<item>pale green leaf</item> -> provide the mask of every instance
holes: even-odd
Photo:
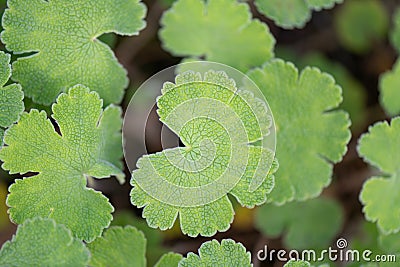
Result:
[[[46,117],[46,113],[33,110],[28,113],[24,113],[18,123],[10,127],[6,133],[4,140],[6,145],[0,152],[0,159],[4,162],[2,168],[13,173],[39,172],[38,175],[18,180],[9,188],[10,193],[7,200],[10,216],[13,221],[19,224],[30,218],[38,216],[43,217],[50,217],[67,226],[79,238],[89,241],[100,235],[103,229],[109,225],[113,208],[106,197],[100,193],[86,187],[88,177],[104,178],[113,175],[123,178],[123,173],[115,166],[111,162],[117,161],[122,155],[117,153],[113,154],[116,158],[105,158],[104,148],[111,149],[109,142],[115,142],[115,132],[120,132],[121,124],[112,130],[103,128],[110,125],[110,121],[119,121],[120,109],[111,105],[103,111],[102,102],[97,93],[91,92],[86,87],[79,85],[70,89],[68,94],[61,94],[53,106],[53,117],[58,125],[61,135],[56,132],[51,122]],[[112,150],[121,151],[121,143]]]
[[[209,0],[205,2],[204,0],[178,0],[163,16],[161,20],[162,29],[160,31],[160,37],[166,50],[177,56],[194,57],[199,57],[204,56],[206,60],[220,62],[243,71],[247,71],[251,67],[259,66],[264,62],[272,58],[275,41],[266,24],[251,18],[251,13],[249,7],[246,3],[239,3],[235,0]]]
[[[249,76],[259,87],[267,99],[274,116],[276,127],[277,141],[276,154],[280,162],[280,167],[276,174],[275,185],[269,197],[269,201],[281,204],[293,200],[304,200],[318,196],[331,180],[333,164],[340,161],[347,150],[346,146],[351,136],[349,129],[350,123],[347,113],[341,110],[335,110],[342,101],[341,89],[330,75],[321,72],[316,68],[305,68],[300,74],[292,63],[286,63],[281,60],[272,60],[260,68],[249,72]]]
[[[369,128],[369,132],[363,135],[359,141],[358,151],[360,156],[368,163],[380,169],[383,173],[390,177],[374,177],[368,180],[364,185],[360,195],[360,199],[364,206],[363,211],[367,220],[372,222],[376,222],[380,230],[385,234],[395,233],[400,231],[400,196],[399,192],[400,184],[400,163],[398,155],[400,148],[400,118],[393,118],[390,125],[386,122],[380,122]]]
[[[166,253],[168,254],[163,255],[154,267],[177,267],[179,263],[182,259],[183,258],[181,254],[173,253]]]
[[[352,0],[350,1],[346,1],[339,11],[335,15],[335,24],[336,30],[339,40],[344,47],[352,52],[361,53],[365,53],[369,51],[376,42],[384,39],[388,30],[389,22],[389,17],[387,11],[386,11],[382,1],[378,0]]]
[[[381,75],[379,84],[380,94],[380,101],[387,114],[391,116],[400,115],[400,100],[399,102],[400,96],[400,61],[397,61],[392,70],[385,73]]]
[[[287,248],[300,249],[324,249],[330,244],[341,228],[343,221],[343,215],[340,207],[334,200],[320,198],[301,202],[294,202],[288,203],[282,206],[277,206],[270,204],[261,206],[257,211],[256,218],[256,226],[262,233],[269,237],[275,238],[284,235],[284,243]]]
[[[127,267],[131,266],[140,267],[146,267],[146,261],[145,255],[146,245],[146,239],[142,232],[131,226],[127,226],[123,228],[114,226],[105,231],[102,237],[99,237],[91,243],[87,245],[91,253],[90,266],[97,267],[117,266],[122,267]]]
[[[11,241],[7,241],[2,247],[0,251],[0,266],[9,267],[22,267],[29,266],[44,267],[63,266],[68,267],[72,266],[76,267],[83,266],[87,266],[89,259],[89,252],[81,241],[73,237],[70,231],[64,226],[56,223],[51,219],[35,218],[32,220],[28,220],[18,227],[17,231]]]
[[[125,69],[119,64],[110,48],[97,39],[101,34],[112,32],[123,35],[136,35],[145,25],[143,18],[146,12],[145,6],[137,0],[123,0],[119,1],[109,0],[98,1],[86,0],[67,1],[51,0],[47,1],[39,0],[26,1],[14,0],[9,0],[2,22],[4,29],[1,36],[3,42],[8,50],[18,54],[23,53],[35,52],[33,56],[20,57],[13,65],[13,79],[23,86],[25,94],[36,102],[48,105],[54,102],[59,93],[79,83],[85,85],[98,92],[107,104],[120,102],[128,82]]]
[[[346,67],[337,62],[330,60],[322,54],[315,52],[310,53],[300,57],[296,55],[291,55],[291,50],[283,49],[282,48],[278,51],[276,51],[278,57],[282,59],[292,61],[300,69],[304,68],[308,66],[317,67],[322,71],[331,74],[334,78],[338,85],[342,86],[343,94],[343,101],[338,108],[341,108],[349,113],[352,124],[351,126],[352,130],[358,130],[364,126],[366,115],[366,109],[367,99],[365,89],[362,85],[346,68]]]
[[[232,266],[251,267],[251,255],[241,243],[237,243],[230,239],[225,239],[220,243],[216,240],[209,241],[201,245],[199,249],[199,255],[192,253],[193,252],[188,253],[187,257],[181,260],[178,267],[199,267],[208,266],[221,267]]]
[[[287,262],[284,266],[285,267],[309,267],[311,266],[309,262],[305,261],[297,260],[299,261],[293,260],[291,260]]]
[[[319,11],[323,9],[327,9],[332,8],[335,4],[344,2],[342,0],[256,0],[255,3],[259,11],[267,17],[273,20],[279,26],[286,29],[300,28],[304,27],[307,22],[311,19],[311,14],[313,10]]]
[[[185,146],[165,150],[159,153],[144,156],[137,161],[138,169],[133,172],[131,183],[134,187],[131,193],[131,201],[135,206],[144,207],[143,216],[151,227],[157,227],[163,230],[171,228],[179,215],[182,232],[191,236],[212,236],[218,231],[226,231],[233,219],[234,212],[227,194],[233,195],[242,206],[251,207],[265,203],[267,196],[274,186],[273,174],[278,167],[272,151],[264,142],[269,140],[269,129],[272,125],[272,118],[265,103],[248,92],[236,89],[235,83],[223,72],[207,71],[203,78],[200,73],[186,72],[177,76],[174,84],[170,82],[165,83],[157,103],[160,120],[180,137]],[[261,182],[258,187],[252,188],[254,180]]]
[[[24,109],[24,105],[23,101],[24,96],[20,85],[14,84],[4,86],[7,82],[11,76],[10,55],[3,53],[5,52],[0,51],[0,127],[6,128],[18,120],[20,115]],[[0,128],[0,149],[3,144],[4,129]]]

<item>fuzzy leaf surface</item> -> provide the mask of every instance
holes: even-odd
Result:
[[[58,223],[66,225],[77,237],[89,242],[101,234],[102,230],[110,224],[113,208],[106,197],[100,193],[86,187],[87,179],[98,178],[106,178],[114,174],[122,183],[124,176],[122,171],[111,162],[117,162],[122,155],[121,143],[112,148],[120,153],[112,154],[115,158],[111,159],[105,156],[105,150],[110,148],[110,142],[114,144],[116,136],[120,136],[121,123],[121,109],[112,105],[102,110],[102,101],[96,92],[89,92],[89,88],[79,85],[70,89],[68,94],[61,94],[52,108],[53,112],[52,118],[56,121],[60,134],[56,132],[54,127],[44,111],[40,112],[34,109],[27,113],[23,113],[19,122],[8,129],[4,138],[5,145],[0,152],[0,159],[4,162],[2,168],[13,174],[18,173],[37,172],[37,175],[16,180],[10,187],[7,202],[11,219],[16,223],[21,224],[26,220],[37,216],[53,218]],[[110,131],[107,126],[115,122],[119,122],[119,126]]]
[[[145,25],[143,19],[146,12],[145,6],[137,0],[123,0],[119,1],[109,0],[98,1],[86,0],[67,1],[63,0],[34,0],[30,1],[8,0],[8,6],[3,17],[2,24],[4,29],[1,38],[7,49],[17,54],[34,52],[34,55],[20,57],[13,65],[13,79],[23,86],[25,94],[37,103],[48,105],[54,102],[59,93],[77,84],[82,84],[98,92],[106,104],[120,102],[128,82],[126,70],[120,65],[109,47],[97,39],[102,34],[112,32],[123,35],[136,35]]]
[[[400,188],[400,161],[398,156],[400,148],[400,117],[392,119],[390,125],[386,122],[380,122],[370,127],[368,133],[364,134],[359,140],[358,151],[359,155],[369,164],[377,168],[382,172],[382,176],[370,178],[364,185],[360,195],[360,200],[364,206],[363,211],[367,220],[372,222],[376,222],[381,232],[386,235],[400,232],[400,196],[399,192]]]
[[[64,226],[56,223],[51,219],[35,218],[31,220],[28,220],[23,224],[19,226],[15,235],[13,236],[11,241],[7,241],[2,247],[0,251],[0,266],[25,267],[23,266],[47,267],[58,266],[56,267],[87,266],[89,259],[89,252],[82,242],[72,236],[71,231]]]
[[[269,130],[272,124],[272,119],[265,103],[248,92],[237,90],[235,83],[223,72],[208,71],[203,75],[189,71],[176,76],[175,83],[165,82],[161,95],[157,100],[159,119],[180,137],[185,146],[165,150],[155,154],[145,155],[136,162],[138,169],[133,172],[131,183],[134,187],[131,193],[131,201],[135,206],[144,207],[143,216],[151,227],[164,230],[172,227],[179,214],[182,232],[191,236],[212,236],[218,231],[226,231],[230,226],[234,213],[228,194],[233,195],[242,206],[251,207],[265,203],[268,195],[274,185],[273,174],[278,167],[272,150],[262,143],[269,138]],[[252,188],[253,180],[260,181],[259,186]]]

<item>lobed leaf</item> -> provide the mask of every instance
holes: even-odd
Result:
[[[106,104],[121,102],[123,93],[128,84],[126,70],[120,65],[109,47],[97,39],[102,34],[112,32],[123,35],[136,35],[145,25],[143,19],[146,12],[145,6],[137,0],[123,0],[119,1],[107,0],[100,1],[82,0],[71,1],[61,0],[35,0],[29,1],[9,0],[2,22],[4,29],[1,38],[7,49],[17,54],[28,53],[33,53],[33,55],[23,56],[13,63],[13,79],[23,85],[25,94],[39,104],[49,105],[54,102],[59,93],[79,83],[89,87],[98,92]]]
[[[400,84],[400,64],[398,60],[392,70],[385,73],[381,75],[379,83],[380,95],[380,102],[383,107],[388,115],[393,116],[400,114],[400,104],[398,100],[400,97],[400,92],[399,88]]]
[[[111,163],[118,161],[122,156],[122,149],[121,144],[115,144],[115,138],[120,135],[121,123],[121,109],[112,105],[102,110],[102,101],[96,93],[81,85],[77,85],[69,90],[68,94],[63,93],[58,98],[57,103],[53,105],[53,118],[57,123],[61,136],[56,132],[50,120],[46,118],[46,113],[33,109],[28,113],[24,113],[18,123],[10,127],[6,133],[4,140],[6,145],[0,152],[0,159],[4,162],[2,166],[4,170],[9,170],[11,174],[17,173],[38,172],[38,175],[17,180],[9,189],[10,193],[7,200],[11,219],[16,223],[21,224],[26,220],[37,216],[54,218],[56,222],[66,225],[76,236],[89,242],[101,234],[102,230],[110,224],[113,208],[106,197],[100,193],[86,187],[87,181],[90,177],[105,178],[115,174],[122,183],[124,175],[121,170]],[[105,149],[111,149],[115,152],[105,156]],[[111,123],[115,123],[116,129],[106,129]]]
[[[5,86],[11,76],[10,55],[0,51],[0,127],[6,128],[10,126],[18,120],[20,115],[24,109],[24,105],[23,101],[24,95],[21,86],[17,84],[13,84]],[[3,144],[4,129],[0,128],[0,149]]]
[[[267,196],[275,184],[273,174],[278,167],[273,152],[266,143],[269,137],[269,130],[272,124],[272,118],[266,104],[247,91],[237,90],[235,83],[223,72],[208,71],[202,76],[198,73],[188,71],[179,75],[175,78],[175,84],[166,81],[157,102],[160,120],[180,137],[185,146],[165,150],[159,153],[144,156],[137,161],[138,169],[133,172],[131,182],[134,187],[131,192],[131,201],[135,206],[144,207],[143,216],[151,227],[164,230],[172,227],[178,215],[182,232],[191,236],[212,236],[218,231],[226,231],[233,219],[234,212],[227,194],[233,195],[243,207],[251,207],[265,203]]]
[[[384,234],[390,234],[400,232],[400,196],[398,192],[400,184],[400,176],[398,152],[400,149],[400,140],[398,137],[400,134],[400,118],[393,118],[390,125],[386,122],[380,122],[369,128],[369,132],[365,134],[360,138],[358,148],[358,153],[365,161],[381,170],[386,177],[373,177],[367,181],[364,185],[360,195],[360,200],[364,206],[363,211],[367,220],[372,222],[376,222],[380,230]]]
[[[331,8],[336,4],[344,2],[341,0],[256,0],[255,3],[258,9],[262,14],[271,19],[279,26],[285,29],[302,28],[311,18],[311,14],[313,10],[318,11]]]
[[[19,226],[15,235],[13,236],[11,241],[7,241],[2,247],[0,251],[0,266],[31,266],[44,267],[63,266],[67,267],[74,266],[87,266],[89,259],[89,252],[81,241],[73,237],[69,229],[62,225],[58,224],[52,219],[37,218],[30,220],[26,220],[23,224]]]
[[[334,200],[318,198],[303,202],[296,202],[288,203],[282,206],[268,205],[263,205],[257,210],[256,217],[256,226],[262,233],[269,237],[275,238],[284,235],[284,243],[287,248],[296,249],[320,249],[328,247],[331,242],[338,233],[343,223],[343,214],[339,205]]]
[[[216,240],[209,241],[205,243],[203,243],[199,249],[199,255],[192,253],[193,252],[188,253],[187,257],[182,259],[179,263],[179,267],[209,266],[214,266],[218,267],[231,266],[251,267],[251,256],[250,252],[246,252],[246,248],[240,243],[236,243],[236,242],[230,239],[225,239],[220,243]]]
[[[353,0],[351,1],[346,1],[340,10],[335,14],[335,24],[336,30],[339,40],[344,47],[353,52],[361,54],[366,53],[371,49],[375,42],[384,39],[388,30],[389,22],[388,15],[382,2],[378,0]]]
[[[276,175],[275,186],[269,197],[269,202],[280,204],[294,200],[304,200],[318,196],[331,180],[333,164],[339,162],[347,150],[346,146],[351,136],[349,129],[350,123],[347,112],[336,109],[342,100],[341,89],[330,75],[321,72],[316,68],[305,68],[300,74],[293,64],[278,60],[272,60],[261,67],[251,71],[247,74],[258,86],[269,101],[270,107],[274,114],[276,126],[277,143],[276,154],[280,161],[280,167]]]
[[[171,9],[165,12],[161,20],[162,29],[160,30],[159,34],[165,49],[176,56],[193,57],[200,57],[204,56],[206,60],[220,62],[245,72],[252,67],[258,66],[273,57],[273,49],[275,41],[266,24],[251,18],[251,13],[249,7],[246,3],[239,3],[234,0],[179,0],[174,3]]]
[[[115,266],[126,267],[130,266],[141,267],[146,267],[146,261],[145,255],[146,245],[146,239],[142,232],[131,226],[119,227],[113,226],[105,231],[102,237],[99,237],[87,246],[91,253],[90,266],[97,267]]]

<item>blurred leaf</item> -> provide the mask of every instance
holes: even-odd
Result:
[[[225,267],[230,266],[251,267],[251,256],[250,252],[246,252],[246,248],[240,243],[236,243],[230,239],[221,240],[221,244],[216,240],[209,241],[205,243],[203,243],[199,249],[199,255],[192,253],[193,252],[188,253],[187,257],[182,259],[179,264],[179,267],[201,267],[206,266]]]
[[[183,256],[179,254],[175,253],[169,253],[164,255],[163,255],[154,267],[177,267],[180,261],[182,260]]]
[[[400,6],[399,9],[398,7],[394,13],[393,19],[393,23],[394,25],[390,33],[390,39],[391,43],[398,53],[400,52]]]
[[[389,71],[381,75],[380,80],[379,86],[380,92],[380,101],[387,114],[391,116],[400,115],[400,100],[399,102],[400,96],[400,61],[398,60],[391,71]]]
[[[347,113],[341,110],[336,110],[342,100],[341,89],[330,75],[321,72],[316,68],[305,68],[300,74],[293,64],[278,60],[272,60],[262,67],[249,72],[249,76],[258,86],[265,96],[273,112],[276,125],[277,143],[276,154],[281,166],[276,174],[275,186],[269,197],[269,201],[280,204],[294,200],[304,200],[318,196],[321,192],[331,181],[333,164],[340,161],[347,150],[346,146],[351,136],[349,129],[350,123]]]
[[[309,267],[311,266],[309,262],[305,261],[297,260],[299,261],[293,260],[291,260],[287,262],[284,266],[285,267]]]
[[[323,9],[327,9],[332,8],[335,4],[344,2],[341,0],[256,0],[255,3],[259,11],[267,17],[273,20],[279,26],[285,29],[302,28],[311,18],[311,14],[313,10],[318,11]]]
[[[149,266],[153,266],[162,255],[168,251],[162,247],[162,240],[163,234],[160,230],[156,229],[150,228],[144,220],[135,216],[131,213],[127,211],[120,211],[115,214],[111,225],[118,226],[125,226],[129,225],[133,226],[139,230],[143,232],[147,240],[146,253],[147,262]],[[179,234],[180,232],[179,228],[178,226]]]
[[[335,22],[336,30],[339,40],[344,47],[352,52],[361,53],[368,53],[375,41],[380,41],[385,38],[389,24],[389,16],[383,5],[382,1],[376,0],[347,0],[335,15]]]
[[[380,230],[384,234],[388,234],[400,232],[400,196],[399,192],[400,184],[400,177],[399,168],[400,162],[399,158],[400,144],[400,117],[391,120],[391,126],[386,122],[379,122],[369,128],[369,131],[360,138],[358,146],[358,154],[368,163],[382,171],[385,176],[373,177],[365,182],[360,195],[360,200],[364,206],[363,211],[367,220],[372,222],[376,222]]]
[[[288,203],[282,206],[277,206],[270,204],[264,205],[258,208],[256,215],[256,226],[266,236],[274,238],[284,235],[284,243],[287,248],[294,249],[320,249],[327,248],[339,231],[343,223],[343,215],[340,206],[334,200],[322,198],[319,198],[302,202],[296,202]]]
[[[2,247],[0,251],[0,266],[18,266],[22,267],[27,266],[36,266],[47,267],[59,266],[72,267],[87,266],[89,259],[89,252],[81,241],[73,238],[71,232],[63,225],[56,224],[54,220],[48,218],[44,219],[36,217],[32,220],[28,220],[18,227],[17,231],[11,241],[7,241]]]
[[[179,0],[174,3],[171,9],[165,12],[161,20],[162,28],[159,33],[164,48],[175,56],[194,57],[200,57],[204,56],[206,60],[220,62],[245,72],[252,67],[259,66],[266,61],[273,57],[273,49],[275,41],[266,24],[251,18],[251,13],[247,3],[239,3],[235,0],[208,0],[207,3],[202,0]]]
[[[346,67],[336,62],[330,60],[323,55],[317,52],[309,53],[301,57],[294,54],[288,49],[280,50],[276,52],[278,57],[286,60],[293,61],[295,65],[302,69],[308,66],[317,67],[322,71],[331,74],[336,80],[337,84],[341,86],[343,95],[343,101],[338,108],[341,108],[349,113],[352,124],[351,126],[352,130],[360,129],[364,124],[366,116],[366,95],[365,90],[360,82],[353,77]]]
[[[90,266],[97,267],[105,267],[109,266],[128,267],[132,266],[139,267],[146,267],[146,261],[145,255],[146,245],[146,238],[142,232],[131,226],[121,227],[115,226],[109,228],[104,232],[102,237],[99,237],[87,245],[91,253]]]

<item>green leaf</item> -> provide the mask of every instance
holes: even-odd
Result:
[[[331,74],[334,78],[338,85],[342,86],[343,94],[343,101],[339,107],[348,112],[352,123],[351,128],[357,131],[364,127],[366,115],[366,102],[367,102],[365,90],[362,85],[346,68],[346,67],[337,62],[330,60],[322,54],[315,52],[309,53],[301,57],[294,55],[290,55],[290,51],[281,48],[279,52],[276,50],[277,57],[294,62],[297,67],[301,69],[310,66],[317,67],[322,71]]]
[[[299,261],[293,260],[291,260],[287,262],[284,266],[285,267],[309,267],[311,266],[309,262],[305,261],[297,260]]]
[[[251,256],[250,252],[246,252],[246,248],[240,243],[237,243],[233,240],[229,239],[221,240],[221,244],[216,240],[209,241],[201,245],[198,256],[192,252],[188,253],[187,257],[181,260],[178,267],[214,266],[219,267],[232,266],[251,267]]]
[[[364,185],[360,195],[360,200],[364,206],[363,211],[367,220],[372,222],[376,222],[380,230],[383,234],[388,234],[400,232],[400,196],[399,192],[400,184],[400,164],[398,155],[400,148],[400,140],[398,137],[400,134],[400,117],[392,119],[390,126],[387,122],[379,122],[369,128],[369,132],[365,134],[360,138],[358,148],[358,153],[365,161],[381,170],[386,177],[373,177],[367,181]]]
[[[234,212],[227,194],[233,195],[243,207],[252,207],[265,203],[267,196],[274,186],[273,174],[278,167],[273,153],[266,142],[274,137],[269,135],[272,119],[267,106],[263,101],[253,96],[250,92],[237,89],[234,81],[228,78],[225,72],[208,71],[203,75],[189,71],[177,76],[174,83],[166,82],[163,87],[162,94],[157,100],[159,119],[180,137],[185,146],[165,150],[159,153],[144,156],[137,161],[138,169],[133,172],[131,183],[134,187],[131,193],[131,201],[135,206],[144,207],[143,216],[151,227],[164,230],[172,227],[178,215],[183,233],[193,237],[198,235],[211,236],[218,231],[226,231],[233,219]],[[259,186],[254,187],[254,180]]]
[[[35,218],[32,220],[28,220],[18,227],[17,231],[11,241],[7,241],[2,247],[0,251],[0,266],[31,266],[44,267],[63,266],[67,267],[74,266],[87,266],[89,259],[89,252],[81,241],[73,237],[70,231],[64,226],[56,223],[51,219]]]
[[[153,266],[159,259],[163,254],[167,252],[165,248],[162,247],[162,241],[163,239],[162,232],[158,229],[149,228],[146,222],[140,218],[134,216],[131,212],[125,211],[119,211],[114,214],[113,219],[111,225],[120,226],[124,226],[129,225],[133,226],[139,230],[143,232],[147,240],[146,258],[149,266]]]
[[[146,239],[142,232],[131,226],[127,226],[123,228],[114,226],[105,231],[102,237],[98,237],[95,241],[87,245],[91,253],[90,266],[97,267],[115,266],[124,267],[132,266],[139,267],[146,267],[146,261],[145,255],[146,245]]]
[[[107,104],[120,102],[128,82],[125,69],[119,64],[110,48],[97,39],[101,34],[112,32],[123,35],[136,35],[145,25],[143,18],[146,12],[145,6],[137,0],[122,0],[117,2],[113,0],[95,1],[88,0],[66,1],[48,0],[50,1],[36,0],[29,1],[9,0],[2,22],[4,29],[1,36],[3,42],[8,50],[17,54],[34,52],[34,55],[19,58],[13,65],[13,79],[23,86],[25,94],[37,103],[49,105],[55,100],[59,93],[79,83],[89,87],[98,92]]]
[[[337,3],[342,3],[344,0],[267,0],[269,1],[261,0],[256,0],[255,3],[259,11],[267,17],[273,20],[279,26],[285,29],[302,28],[311,18],[311,14],[313,10],[318,11],[331,8]]]
[[[102,230],[110,224],[113,208],[106,197],[100,193],[86,187],[88,177],[105,178],[115,174],[123,182],[123,173],[112,162],[117,161],[122,155],[121,143],[112,148],[120,152],[113,154],[117,158],[111,159],[105,156],[105,149],[111,149],[109,142],[113,143],[121,128],[121,109],[111,105],[103,111],[102,102],[97,93],[91,92],[86,87],[79,85],[70,89],[68,94],[61,94],[58,98],[57,103],[52,106],[53,118],[57,122],[61,135],[56,132],[50,120],[46,119],[46,113],[33,109],[28,113],[24,113],[18,123],[10,127],[6,133],[4,140],[6,145],[0,152],[0,159],[4,162],[2,168],[13,173],[39,172],[38,175],[18,180],[9,188],[10,193],[7,200],[10,216],[13,221],[19,224],[30,218],[38,216],[52,218],[68,227],[76,236],[89,242],[101,234]],[[119,126],[113,129],[105,128],[118,121]]]
[[[163,255],[154,267],[177,267],[179,263],[182,259],[183,258],[181,254],[173,253],[166,253],[168,254]]]
[[[279,207],[271,204],[261,206],[257,211],[256,218],[256,226],[264,234],[269,237],[275,238],[284,235],[284,243],[287,248],[296,249],[323,249],[328,246],[340,230],[343,223],[343,215],[340,206],[333,200],[323,198],[319,198],[303,202],[292,202]]]
[[[389,24],[389,16],[386,11],[382,1],[376,0],[354,0],[350,1],[346,1],[342,7],[335,15],[335,24],[336,30],[339,40],[344,47],[350,51],[362,54],[363,53],[367,53],[377,41],[383,40],[386,36]]]
[[[246,3],[239,3],[234,0],[209,0],[206,2],[203,0],[178,0],[174,4],[163,16],[161,20],[162,28],[159,33],[164,48],[176,56],[184,56],[199,57],[204,56],[206,60],[220,62],[245,72],[252,67],[259,66],[264,62],[272,58],[275,41],[266,24],[251,18],[251,13],[249,7]]]
[[[388,115],[393,116],[400,114],[400,104],[399,100],[400,96],[400,92],[399,88],[400,84],[400,61],[397,61],[392,70],[385,73],[381,75],[379,84],[380,94],[380,102],[383,107]]]
[[[349,141],[351,136],[349,129],[350,123],[347,112],[335,110],[342,101],[341,89],[330,75],[321,72],[316,68],[305,68],[300,75],[294,65],[290,63],[286,63],[281,60],[272,60],[265,65],[248,73],[249,77],[256,83],[268,100],[275,119],[277,140],[276,154],[281,166],[276,174],[275,186],[269,197],[269,201],[280,204],[293,200],[304,200],[318,196],[331,180],[333,164],[339,162],[347,150],[346,145]]]
[[[394,24],[389,36],[390,38],[391,43],[398,53],[400,52],[400,8],[397,8],[393,16],[393,24]]]
[[[7,86],[3,86],[7,83],[11,75],[10,55],[3,53],[5,52],[0,51],[0,127],[6,128],[10,126],[18,120],[20,115],[24,109],[24,105],[23,101],[24,95],[21,86],[17,84],[12,84]],[[0,129],[0,149],[3,144],[4,129]]]

